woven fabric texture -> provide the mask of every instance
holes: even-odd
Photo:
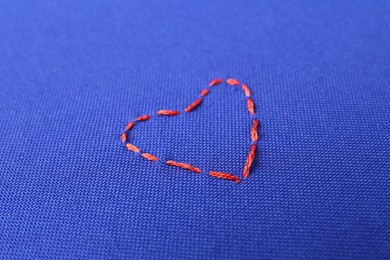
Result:
[[[0,259],[390,259],[390,1],[246,1],[191,1],[47,0],[27,1],[1,1],[0,18]],[[119,138],[128,120],[163,109],[182,110],[197,98],[201,90],[216,77],[238,79],[250,86],[261,126],[257,155],[249,177],[240,184],[210,177],[207,171],[218,170],[241,176],[250,144],[251,123],[241,89],[222,84],[212,89],[201,105],[190,113],[176,117],[162,117],[137,125],[129,136],[131,142],[162,159],[188,163],[206,170],[199,174],[147,160],[125,149]]]

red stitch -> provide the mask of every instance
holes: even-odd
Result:
[[[127,133],[125,132],[123,133],[122,133],[121,137],[121,141],[124,142],[128,141],[127,140]]]
[[[156,162],[154,161],[158,161],[158,158],[157,157],[152,155],[148,153],[143,153],[140,155],[147,159]]]
[[[249,175],[249,171],[252,164],[254,160],[255,156],[256,144],[252,144],[250,151],[247,157],[246,162],[243,173],[243,178],[247,178]]]
[[[214,86],[218,84],[222,83],[223,80],[221,78],[218,78],[214,79],[214,80],[210,82],[209,86],[212,87],[210,86]]]
[[[251,166],[252,166],[255,156],[256,146],[255,142],[257,142],[259,138],[258,133],[258,127],[259,123],[258,119],[254,119],[253,124],[251,130],[251,138],[253,143],[249,152],[246,159],[246,163],[243,172],[243,178],[247,178],[249,175]],[[241,180],[237,176],[224,172],[211,171],[209,174],[214,177],[224,179],[231,180],[241,184]],[[242,84],[242,88],[244,92],[247,97],[247,103],[248,109],[251,115],[255,115],[255,106],[253,101],[250,97],[251,93],[250,89],[248,88],[246,84]],[[202,172],[202,170],[198,168],[185,163],[176,162],[169,160],[165,163],[171,166],[179,167],[185,169],[198,173]],[[161,110],[157,111],[158,115],[174,116],[180,114],[180,112],[175,110]],[[204,101],[200,98],[198,98],[190,105],[185,109],[185,112],[190,112],[200,104]],[[148,153],[142,153],[141,156],[149,160],[154,161],[159,161],[157,157]],[[126,143],[126,148],[137,153],[141,150],[139,148],[129,143]],[[227,84],[234,86],[241,84],[237,79],[233,79],[226,80]],[[140,121],[145,121],[151,119],[150,115],[142,115],[135,120]],[[222,79],[218,78],[210,82],[209,86],[214,86],[218,84],[222,83]],[[125,131],[128,131],[133,128],[136,122],[130,121],[126,126]],[[121,136],[122,142],[126,142],[128,138],[128,133],[124,132]],[[209,92],[208,88],[202,90],[200,94],[202,97],[206,96]]]
[[[251,93],[250,89],[249,89],[245,83],[244,85],[243,83],[242,88],[244,91],[246,96],[249,97],[250,97]]]
[[[150,116],[148,115],[144,115],[139,117],[135,120],[140,121],[145,121],[150,119]]]
[[[174,116],[180,114],[180,112],[175,110],[160,110],[156,113],[159,115],[172,116]]]
[[[211,171],[209,174],[214,177],[219,178],[230,180],[234,181],[238,183],[241,183],[241,181],[238,177],[228,173],[223,172]]]
[[[253,125],[251,131],[251,138],[253,142],[256,142],[258,139],[258,121],[256,118],[253,122]]]
[[[203,99],[199,98],[197,99],[190,105],[185,109],[185,112],[189,112],[191,111],[196,107],[203,101],[201,100]]]
[[[169,160],[165,162],[167,163],[165,164],[171,165],[169,166],[174,166],[189,170],[194,172],[198,173],[202,172],[201,169],[197,168],[185,163],[181,163],[170,160]]]
[[[125,130],[128,131],[134,126],[134,122],[130,121],[132,122],[129,122],[126,126]]]
[[[226,83],[233,86],[238,85],[241,83],[237,80],[235,79],[227,79]]]
[[[254,115],[255,114],[254,109],[254,103],[252,99],[250,98],[248,98],[247,101],[248,109],[251,115]]]
[[[206,96],[209,92],[209,91],[207,88],[202,90],[200,95],[202,96]]]
[[[139,148],[129,143],[127,143],[126,146],[127,149],[137,153],[141,150]]]

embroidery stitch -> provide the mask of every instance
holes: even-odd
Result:
[[[209,86],[211,87],[216,85],[222,83],[223,80],[219,78],[218,78],[214,79],[214,80],[210,82]]]
[[[122,132],[121,138],[122,142],[126,142],[127,140],[127,134],[125,131],[123,134]]]
[[[140,155],[147,159],[151,161],[155,161],[154,162],[158,161],[158,158],[157,157],[152,155],[148,153],[143,153]]]
[[[198,168],[185,163],[181,163],[170,160],[169,160],[165,162],[167,163],[165,164],[171,165],[169,166],[174,166],[189,170],[194,172],[198,173],[202,172],[201,169]]]
[[[230,180],[234,181],[238,183],[241,183],[241,181],[237,176],[227,173],[223,172],[211,171],[209,174],[214,177],[219,178]]]
[[[128,131],[133,127],[135,123],[131,121],[132,122],[129,122],[126,126],[125,130]]]
[[[148,115],[144,115],[139,117],[135,120],[140,121],[145,121],[150,119],[150,116]]]
[[[180,112],[179,111],[171,110],[160,110],[156,113],[159,115],[172,116],[174,116],[180,114]]]
[[[185,112],[189,112],[191,111],[199,105],[202,101],[202,100],[203,99],[199,98],[197,99],[190,105],[185,109]]]
[[[254,103],[252,99],[250,98],[248,98],[247,101],[248,109],[251,115],[254,115],[255,114],[254,109]]]
[[[207,89],[202,90],[200,95],[202,96],[206,96],[209,92],[210,91],[206,88]]]
[[[243,173],[243,178],[247,178],[249,175],[249,171],[252,164],[254,160],[255,156],[256,144],[252,144],[251,147],[249,154],[248,154],[246,162]]]
[[[249,97],[251,96],[251,92],[249,88],[248,88],[246,84],[244,84],[242,85],[242,89],[243,89],[246,96]]]
[[[235,79],[227,79],[226,83],[233,86],[238,85],[241,83],[237,80]]]
[[[251,131],[251,136],[252,142],[254,142],[258,141],[258,121],[256,118],[253,122],[253,125]]]
[[[244,179],[248,177],[255,157],[256,148],[256,144],[259,138],[258,131],[259,120],[254,117],[251,132],[251,138],[252,144],[249,152],[247,156],[242,176]],[[134,121],[130,121],[126,126],[124,131],[121,136],[121,141],[124,142],[127,149],[136,153],[140,153],[140,148],[128,142],[128,132],[134,127],[135,123]],[[198,173],[202,173],[201,169],[186,163],[178,162],[171,160],[167,160],[165,163],[170,166],[178,167],[184,169]],[[246,84],[242,84],[241,87],[244,91],[244,93],[247,98],[247,109],[252,116],[255,116],[255,106],[253,101],[251,98],[251,92]],[[213,177],[234,181],[237,183],[241,183],[240,178],[232,174],[224,172],[214,171],[210,171],[209,175]],[[157,110],[157,116],[175,116],[180,114],[180,111],[174,110]],[[193,110],[202,103],[203,99],[199,97],[184,110],[185,112],[189,112]],[[149,153],[144,152],[139,155],[149,160],[155,162],[160,161],[157,157]],[[231,86],[236,86],[241,84],[237,79],[226,79],[226,83]],[[210,87],[221,84],[224,80],[217,78],[208,83]],[[135,121],[146,121],[150,119],[151,115],[142,115],[135,119]],[[205,97],[209,93],[210,89],[206,88],[201,91],[200,96]]]
[[[127,149],[137,153],[141,150],[139,148],[129,143],[127,143],[126,146]]]

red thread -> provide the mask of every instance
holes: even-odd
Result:
[[[135,120],[140,121],[145,121],[150,119],[150,116],[148,115],[144,115],[139,117]]]
[[[158,161],[158,158],[157,157],[152,155],[148,153],[143,153],[140,155],[147,159],[151,161],[155,161],[154,162]]]
[[[249,171],[252,164],[254,160],[255,156],[256,144],[252,144],[250,151],[247,157],[246,162],[243,173],[243,178],[247,178],[249,175]]]
[[[209,92],[209,91],[207,88],[202,90],[200,95],[202,96],[206,96]]]
[[[254,103],[252,99],[250,98],[248,98],[247,101],[248,109],[251,115],[254,115],[255,114],[254,109]]]
[[[174,166],[182,168],[188,170],[198,173],[202,172],[201,169],[195,167],[185,163],[181,163],[170,160],[169,160],[165,162],[167,163],[165,164],[171,165],[169,166]]]
[[[128,141],[127,140],[127,133],[125,132],[123,133],[122,133],[121,137],[121,141],[124,142]]]
[[[127,143],[126,146],[127,149],[137,153],[141,150],[139,148],[129,143]]]
[[[211,171],[209,174],[214,177],[219,178],[230,180],[234,181],[238,183],[241,183],[241,181],[237,176],[227,173],[223,172]]]
[[[233,86],[238,85],[241,83],[237,80],[235,79],[227,79],[226,83]]]
[[[132,122],[129,122],[126,126],[125,130],[128,131],[133,127],[135,123],[131,121]]]
[[[258,139],[258,121],[256,118],[253,122],[253,125],[251,131],[251,138],[253,142],[256,142]]]
[[[223,80],[221,78],[218,78],[214,79],[214,80],[210,82],[209,86],[212,87],[210,86],[214,86],[218,84],[222,83]]]
[[[245,166],[243,172],[243,178],[247,178],[249,175],[251,167],[255,158],[256,146],[255,142],[257,142],[259,138],[258,129],[259,123],[258,119],[254,119],[253,124],[251,130],[251,136],[252,144],[249,152],[247,156]],[[247,98],[247,103],[248,109],[251,115],[255,115],[255,106],[253,101],[250,97],[252,93],[246,84],[242,84],[241,86]],[[209,174],[214,177],[234,181],[241,184],[241,180],[237,176],[224,172],[211,171]],[[198,173],[203,171],[199,168],[195,167],[185,163],[176,162],[171,160],[166,161],[167,165],[178,167]],[[128,133],[126,132],[133,128],[136,122],[130,121],[125,128],[125,132],[122,133],[121,138],[122,142],[127,142],[128,138]],[[180,112],[175,110],[160,110],[156,112],[159,115],[170,116],[174,116],[180,114]],[[202,98],[198,98],[190,105],[185,109],[185,112],[189,112],[196,108],[200,104],[203,102]],[[141,156],[149,160],[154,162],[159,161],[157,157],[151,154],[147,153],[142,153]],[[141,150],[139,148],[129,143],[126,143],[126,148],[137,153]],[[233,86],[239,85],[240,83],[237,79],[227,79],[226,83]],[[151,119],[150,115],[143,115],[136,118],[136,121],[145,121]],[[223,79],[217,78],[210,82],[209,86],[214,86],[223,82]],[[201,91],[200,96],[204,97],[209,94],[209,90],[210,89],[206,88]]]
[[[250,89],[249,89],[245,83],[244,85],[243,83],[242,88],[244,91],[246,96],[249,97],[250,97],[251,93]]]
[[[160,110],[156,113],[159,115],[172,116],[174,116],[180,114],[180,112],[175,110]]]
[[[201,100],[203,99],[199,98],[197,99],[190,105],[185,109],[185,112],[189,112],[191,111],[196,107],[203,101]]]

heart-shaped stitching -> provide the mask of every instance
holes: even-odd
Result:
[[[242,176],[244,179],[248,177],[253,162],[255,157],[256,145],[259,139],[258,130],[259,121],[255,114],[255,106],[251,96],[251,91],[246,84],[241,84],[237,79],[227,79],[226,83],[231,86],[241,86],[247,99],[247,107],[250,115],[253,121],[252,127],[250,133],[252,143],[247,157]],[[152,118],[150,115],[143,115],[138,117],[133,121],[131,121],[126,125],[125,130],[120,137],[128,150],[132,151],[153,162],[160,161],[157,157],[149,153],[143,152],[136,146],[128,142],[129,131],[139,122],[146,121]],[[209,93],[211,88],[222,83],[223,79],[217,78],[210,82],[208,87],[202,90],[199,97],[195,101],[185,108],[184,113],[188,113],[192,111],[202,103],[204,97]],[[164,163],[171,166],[179,167],[196,173],[202,173],[201,169],[186,163],[173,161],[174,160],[168,160]],[[217,171],[210,171],[209,175],[213,177],[234,181],[237,183],[241,183],[241,179],[233,174]],[[181,113],[179,110],[158,110],[156,114],[159,116],[175,116]]]

